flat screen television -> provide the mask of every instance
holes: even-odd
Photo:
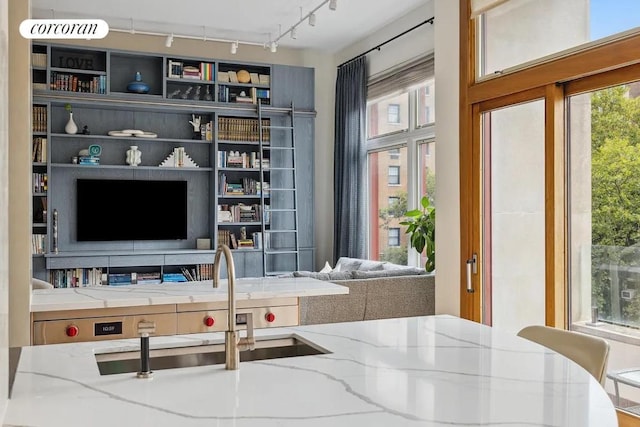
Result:
[[[77,179],[77,217],[77,241],[163,240],[174,240],[187,239],[187,181],[88,179]]]

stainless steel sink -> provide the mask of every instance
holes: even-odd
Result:
[[[156,349],[150,349],[150,367],[152,371],[168,369],[221,364],[225,364],[224,342],[214,344]],[[255,350],[240,352],[240,362],[281,358],[323,354],[327,354],[331,352],[294,334],[280,336],[256,337]],[[140,351],[127,351],[114,353],[103,353],[95,355],[98,367],[101,375],[106,375],[137,372],[140,367]]]

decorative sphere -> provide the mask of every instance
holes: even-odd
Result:
[[[250,74],[247,70],[240,70],[238,71],[237,72],[237,76],[238,82],[243,83],[248,83],[251,81]]]

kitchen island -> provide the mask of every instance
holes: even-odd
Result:
[[[76,288],[33,290],[31,303],[32,341],[33,345],[131,338],[138,337],[137,326],[140,321],[153,321],[156,325],[156,335],[170,335],[222,331],[227,330],[227,279],[221,279],[219,287],[214,288],[211,280],[195,281],[183,283],[116,286],[103,286]],[[235,279],[235,294],[239,314],[252,313],[255,328],[294,326],[299,324],[299,297],[348,294],[350,288],[332,283],[311,278],[286,278],[261,277]]]
[[[499,330],[448,315],[378,320],[256,330],[257,338],[294,335],[330,353],[246,362],[241,362],[238,371],[226,371],[224,364],[154,371],[153,379],[138,379],[133,372],[100,376],[95,355],[138,349],[138,340],[117,340],[27,347],[23,348],[5,420],[6,425],[35,426],[186,426],[535,426],[613,427],[618,425],[613,404],[597,380],[572,361],[537,344]],[[151,349],[208,344],[224,339],[221,333],[151,337]]]

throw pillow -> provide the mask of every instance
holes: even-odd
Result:
[[[322,273],[328,273],[332,271],[332,268],[328,261],[327,261],[324,266],[319,272]]]

